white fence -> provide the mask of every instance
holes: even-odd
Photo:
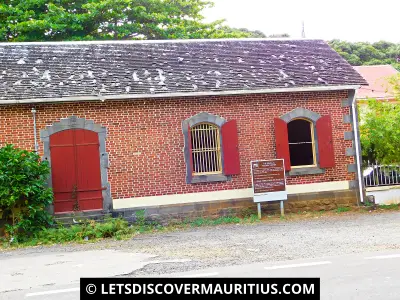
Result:
[[[400,185],[400,165],[381,165],[377,163],[368,162],[363,172],[363,175],[365,186],[368,187],[387,186]]]

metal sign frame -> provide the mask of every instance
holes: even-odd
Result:
[[[263,202],[280,201],[281,215],[284,216],[284,203],[283,201],[287,200],[286,179],[286,173],[284,167],[284,159],[265,159],[263,160],[252,160],[250,163],[251,178],[252,182],[253,198],[253,202],[257,203],[258,211],[258,216],[261,220],[261,203]],[[265,162],[276,161],[278,160],[282,161],[284,178],[285,186],[285,190],[283,191],[268,192],[260,193],[255,193],[254,183],[253,176],[253,163],[260,162]]]

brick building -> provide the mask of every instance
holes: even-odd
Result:
[[[68,213],[75,211],[123,212],[128,217],[134,210],[146,208],[148,215],[221,213],[226,209],[239,209],[252,205],[250,160],[284,158],[287,178],[289,200],[285,208],[293,210],[309,208],[326,209],[357,202],[358,197],[356,148],[352,108],[355,90],[366,83],[358,73],[323,41],[313,40],[258,40],[133,41],[125,42],[6,43],[0,45],[0,146],[9,143],[30,150],[36,149],[50,163],[52,173],[49,182],[55,193],[53,212]]]

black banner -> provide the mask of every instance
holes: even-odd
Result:
[[[170,295],[174,297],[187,297],[191,295],[216,296],[227,295],[239,297],[262,297],[265,299],[320,299],[320,278],[81,278],[80,283],[80,293],[81,299],[131,299],[136,296],[140,295],[140,300],[144,297],[152,297],[156,296],[163,297]]]

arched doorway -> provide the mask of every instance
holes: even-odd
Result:
[[[108,155],[105,151],[105,145],[106,129],[87,120],[74,117],[70,117],[54,124],[41,132],[41,137],[44,144],[44,159],[49,161],[51,168],[51,176],[49,179],[49,186],[52,187],[54,195],[53,213],[67,213],[76,211],[111,210],[112,206],[110,194],[110,187],[107,179]]]

